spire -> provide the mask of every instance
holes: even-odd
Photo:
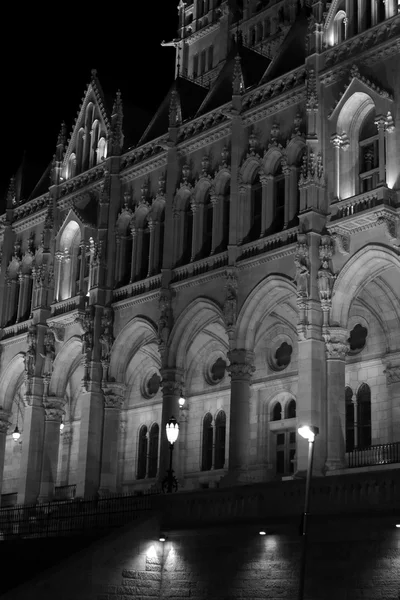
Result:
[[[181,105],[179,93],[175,84],[171,92],[169,112],[169,127],[176,127],[180,125],[182,121]]]
[[[7,205],[7,209],[12,209],[17,203],[16,198],[15,181],[15,177],[11,177],[6,197]]]
[[[235,57],[235,61],[234,65],[232,86],[233,90],[233,95],[240,95],[243,90],[243,75],[241,65],[241,59],[238,53]]]
[[[62,121],[60,131],[58,135],[57,142],[57,146],[65,146],[66,142],[66,137],[67,133],[66,129],[66,125],[64,121]]]
[[[121,154],[124,139],[123,130],[123,106],[122,101],[121,94],[120,90],[118,90],[114,101],[111,118],[111,145],[110,154],[117,156]]]

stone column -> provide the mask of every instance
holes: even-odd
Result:
[[[149,276],[155,275],[160,272],[160,249],[161,223],[160,221],[153,221],[153,230],[151,234],[153,238],[152,252],[151,257],[151,270],[149,270]]]
[[[388,355],[385,359],[386,367],[385,372],[387,380],[388,396],[389,406],[390,424],[388,433],[390,442],[400,442],[400,357],[399,353],[394,355]]]
[[[39,494],[41,481],[42,459],[45,422],[44,408],[42,402],[42,394],[27,394],[25,400],[24,425],[22,436],[22,448],[19,478],[18,499],[18,504],[31,504],[36,503]],[[40,378],[32,378],[36,380]]]
[[[352,37],[354,33],[354,4],[353,0],[346,0],[346,18],[348,22],[347,25],[346,34],[346,38]]]
[[[55,288],[55,299],[56,301],[60,301],[60,295],[61,275],[62,267],[63,253],[61,252],[57,252],[55,257],[56,259],[56,268],[55,279],[56,283]]]
[[[336,201],[340,201],[340,151],[342,142],[342,138],[340,134],[335,134],[331,137],[331,141],[334,148],[334,198]]]
[[[19,287],[18,304],[17,313],[17,317],[16,321],[17,323],[21,321],[24,313],[24,305],[25,287],[26,283],[25,280],[25,276],[21,273],[18,274]]]
[[[3,478],[4,465],[6,442],[6,438],[8,429],[10,424],[9,420],[10,414],[6,412],[1,410],[0,413],[0,501],[1,499],[2,486]]]
[[[149,277],[153,274],[154,270],[154,242],[155,230],[154,223],[152,219],[148,219],[148,223],[150,239],[149,247],[148,266],[146,276]]]
[[[61,455],[60,466],[60,474],[59,485],[64,486],[69,485],[69,469],[70,463],[71,447],[73,436],[73,431],[71,425],[70,425],[64,429],[61,436],[61,441],[63,448]]]
[[[287,164],[283,164],[283,171],[285,183],[285,189],[284,212],[284,229],[288,228],[290,210],[290,206],[292,202],[291,193],[291,168]]]
[[[268,208],[269,197],[268,192],[268,186],[269,176],[262,174],[260,176],[260,182],[262,186],[262,203],[261,224],[261,228],[260,237],[264,237],[267,227],[266,227]]]
[[[197,257],[200,247],[200,243],[203,221],[203,213],[202,209],[203,205],[199,205],[192,201],[191,204],[191,208],[193,215],[193,232],[192,239],[191,262],[195,261]]]
[[[119,393],[114,391],[105,393],[104,400],[104,418],[103,427],[102,456],[100,486],[99,494],[104,495],[116,492],[117,484],[118,451],[119,429],[121,410],[124,400],[122,388]]]
[[[60,438],[60,425],[64,412],[63,408],[64,404],[64,399],[49,397],[43,400],[45,415],[44,442],[43,447],[40,493],[38,498],[39,502],[51,501],[54,496],[54,490],[57,480],[57,472]]]
[[[179,399],[182,393],[183,379],[184,374],[182,370],[178,368],[164,368],[161,370],[163,399],[162,410],[160,441],[160,463],[158,473],[158,478],[162,481],[169,467],[169,446],[166,434],[166,424],[173,415],[178,422],[180,414]],[[181,466],[180,461],[180,451],[183,449],[180,447],[179,438],[174,447],[173,462],[173,468],[178,479],[184,475],[180,470]]]
[[[379,159],[379,178],[378,185],[386,186],[386,172],[385,149],[385,135],[387,120],[384,115],[378,115],[375,120],[375,124],[378,130],[378,137]]]
[[[212,225],[212,236],[211,253],[209,254],[214,254],[216,249],[218,248],[222,241],[222,236],[223,212],[222,214],[224,198],[213,193],[210,197],[210,202],[211,200],[213,214]]]
[[[324,336],[326,345],[327,367],[327,408],[326,461],[325,465],[327,470],[334,470],[344,467],[345,451],[345,413],[346,409],[345,398],[345,358],[348,351],[348,331],[338,327],[331,327],[326,332]]]
[[[130,281],[131,283],[135,281],[137,273],[136,272],[136,263],[137,241],[137,231],[135,227],[131,227],[132,243],[131,267]]]
[[[82,392],[82,408],[79,439],[78,458],[78,462],[76,476],[77,487],[76,492],[77,497],[91,498],[98,492],[100,480],[101,458],[101,436],[98,432],[102,431],[103,423],[103,393],[96,391]]]
[[[255,369],[253,365],[254,356],[253,352],[243,349],[234,349],[228,353],[228,357],[230,364],[228,368],[231,378],[230,432],[229,439],[229,471],[239,473],[247,468],[249,460],[250,423],[249,425],[250,409],[250,392],[251,376]]]

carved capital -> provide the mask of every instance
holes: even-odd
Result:
[[[65,403],[64,399],[53,397],[49,397],[43,401],[43,405],[45,410],[45,421],[58,421],[60,424],[65,413],[64,408],[63,409]]]
[[[119,410],[122,408],[124,401],[124,396],[122,395],[117,394],[111,391],[109,391],[105,393],[104,398],[104,408],[107,409],[112,409]]]
[[[182,396],[182,391],[184,379],[183,372],[180,368],[165,368],[161,370],[161,376],[162,378],[161,383],[163,395]]]
[[[250,380],[251,376],[255,372],[254,361],[254,353],[250,351],[243,349],[235,349],[227,353],[230,364],[227,369],[230,374],[232,380]]]
[[[336,360],[340,360],[344,361],[347,354],[349,350],[349,343],[348,341],[349,335],[347,330],[340,327],[332,327],[325,330],[323,334],[324,339],[326,347],[327,359]]]

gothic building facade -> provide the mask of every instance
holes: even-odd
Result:
[[[299,424],[317,425],[314,471],[322,477],[400,461],[400,239],[399,235],[400,133],[399,7],[397,0],[273,1],[248,0],[241,5],[219,0],[180,1],[178,37],[170,43],[176,47],[176,80],[136,146],[124,144],[130,133],[120,92],[109,109],[97,75],[94,70],[69,139],[63,124],[49,171],[28,198],[23,196],[15,178],[10,183],[5,214],[0,217],[1,270],[0,277],[0,475],[3,506],[65,498],[142,491],[158,486],[169,464],[165,425],[172,415],[181,423],[174,453],[174,468],[183,490],[287,479],[305,473],[308,443],[296,434]]]

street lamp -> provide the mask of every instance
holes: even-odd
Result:
[[[171,493],[178,490],[178,482],[175,476],[172,467],[173,453],[174,445],[178,438],[179,434],[179,424],[173,416],[169,420],[166,425],[166,433],[169,444],[170,456],[169,468],[165,477],[162,482],[162,488],[163,492]]]
[[[307,541],[307,521],[309,513],[309,495],[313,464],[314,446],[315,437],[318,435],[319,431],[318,427],[306,425],[304,425],[298,428],[298,433],[309,442],[308,461],[305,497],[304,510],[302,522],[302,540],[303,544],[302,549],[302,553],[299,590],[299,600],[303,600],[304,596],[305,573],[306,567]]]

